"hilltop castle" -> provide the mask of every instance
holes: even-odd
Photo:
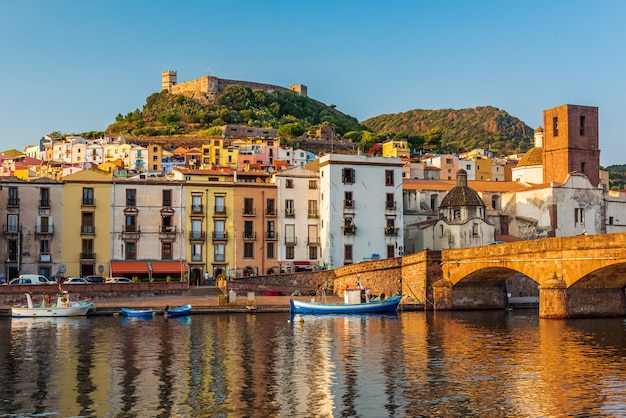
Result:
[[[274,85],[243,81],[222,79],[208,75],[187,82],[177,83],[177,72],[172,70],[162,71],[162,89],[174,94],[184,95],[207,103],[214,104],[218,96],[223,93],[227,86],[232,85],[239,85],[268,92],[278,91],[285,92],[291,91],[303,96],[307,97],[307,86],[300,84],[294,84],[290,85],[289,89]]]

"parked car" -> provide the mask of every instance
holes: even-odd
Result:
[[[65,284],[90,284],[90,283],[86,278],[72,277],[67,279],[62,283]]]
[[[49,281],[52,282],[59,283],[63,283],[67,278],[66,276],[62,276],[56,275],[48,278]]]
[[[32,274],[23,274],[17,278],[13,279],[9,282],[10,285],[19,284],[30,285],[51,284],[45,276]]]
[[[132,280],[128,278],[124,277],[110,277],[105,280],[105,283],[132,283]]]
[[[91,283],[104,283],[105,281],[103,277],[98,275],[90,275],[85,277],[86,280]]]

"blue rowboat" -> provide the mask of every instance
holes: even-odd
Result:
[[[294,313],[303,314],[362,314],[383,313],[396,312],[402,296],[395,296],[382,300],[373,300],[362,303],[332,303],[308,302],[290,299],[290,311],[293,315]]]
[[[123,316],[134,317],[144,317],[142,318],[152,317],[155,313],[155,311],[151,309],[140,310],[136,309],[126,308],[122,308],[122,314]]]
[[[164,315],[167,317],[172,317],[185,316],[190,314],[192,306],[191,304],[187,304],[185,305],[170,309],[168,305],[164,311]]]

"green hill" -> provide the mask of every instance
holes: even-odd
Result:
[[[502,110],[489,106],[467,109],[413,110],[396,114],[385,114],[361,122],[379,136],[394,137],[408,137],[413,148],[424,149],[440,152],[449,152],[454,153],[468,151],[477,148],[489,149],[496,153],[508,153],[523,152],[532,146],[534,129]]]
[[[286,126],[284,130],[288,135],[298,136],[306,131],[329,124],[335,127],[336,132],[341,135],[349,131],[364,129],[355,118],[337,111],[333,105],[327,106],[312,99],[289,92],[274,91],[270,93],[260,90],[253,90],[248,87],[237,85],[231,85],[218,97],[215,105],[205,104],[186,96],[170,94],[166,92],[155,93],[148,97],[142,111],[138,109],[124,116],[120,114],[116,117],[116,121],[107,128],[107,133],[120,133],[130,136],[168,136],[209,135],[215,132],[209,128],[222,126],[226,124],[242,124],[254,127],[265,127],[278,128]]]

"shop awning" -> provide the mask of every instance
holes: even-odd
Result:
[[[292,264],[297,267],[300,266],[300,267],[312,265],[311,264],[309,261],[296,261]]]
[[[183,272],[187,272],[187,266],[179,261],[150,261],[150,265],[153,275],[156,274],[177,273],[180,275],[181,271],[181,267]]]
[[[111,261],[111,276],[122,276],[128,273],[134,273],[149,274],[149,267],[147,261]]]

